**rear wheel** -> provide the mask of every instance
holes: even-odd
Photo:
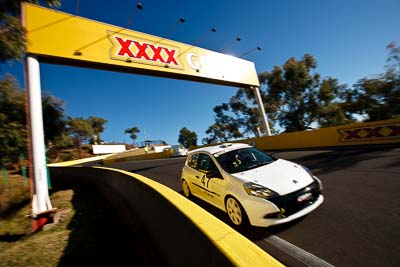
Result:
[[[232,197],[228,197],[225,204],[226,206],[226,210],[228,214],[229,218],[233,224],[237,226],[241,226],[245,225],[247,221],[247,217],[245,212],[241,205],[240,204],[236,199]]]
[[[185,197],[190,198],[191,194],[191,193],[188,183],[187,184],[186,180],[182,179],[182,185],[183,193]]]

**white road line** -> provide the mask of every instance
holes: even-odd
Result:
[[[333,267],[335,266],[327,262],[306,251],[274,235],[272,235],[264,239],[265,241],[270,244],[284,252],[297,259],[303,263],[308,266],[315,267]]]

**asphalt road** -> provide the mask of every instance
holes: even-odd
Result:
[[[249,227],[239,231],[248,238],[284,264],[290,266],[400,266],[400,260],[400,147],[391,147],[376,148],[283,152],[275,153],[276,156],[302,164],[311,169],[323,182],[325,201],[322,206],[307,216],[296,221],[285,225],[267,228]],[[180,177],[181,171],[185,158],[155,160],[112,164],[107,166],[138,173],[161,183],[181,193]],[[200,200],[193,201],[223,221],[229,223],[225,214]]]

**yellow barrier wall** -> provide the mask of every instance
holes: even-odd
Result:
[[[400,118],[395,119],[385,120],[380,121],[363,123],[358,123],[333,127],[329,127],[316,130],[299,132],[285,133],[277,135],[231,141],[234,142],[247,143],[263,150],[279,150],[294,149],[317,148],[339,147],[369,145],[373,145],[400,144]],[[173,157],[173,153],[167,152],[138,155],[127,157],[103,159],[103,164],[109,164],[118,162],[164,158]],[[198,147],[190,147],[191,150]]]
[[[85,183],[96,189],[113,205],[123,221],[136,233],[141,234],[149,255],[157,255],[156,259],[149,258],[146,266],[244,266],[248,267],[261,266],[282,267],[282,264],[245,237],[192,202],[173,190],[159,183],[140,175],[120,170],[107,168],[75,167],[51,167],[50,170],[53,186],[70,186],[75,183]],[[163,263],[158,265],[154,265],[154,260]]]
[[[323,128],[318,130],[307,131],[279,134],[280,135],[253,138],[234,141],[239,142],[248,143],[260,149],[267,150],[275,150],[331,147],[340,147],[362,145],[396,144],[400,143],[400,118],[394,119],[365,123],[359,123],[334,127]]]
[[[123,157],[118,158],[118,154],[113,155],[112,157],[108,158],[107,157],[103,159],[103,164],[110,164],[120,162],[132,161],[139,160],[147,160],[165,158],[173,157],[174,155],[174,151],[172,150],[165,150],[165,151],[157,153],[142,154],[138,155]]]
[[[92,162],[97,160],[101,160],[110,156],[110,154],[106,155],[104,155],[87,158],[62,162],[54,163],[47,164],[47,166],[52,167],[56,167],[71,166],[85,163]]]

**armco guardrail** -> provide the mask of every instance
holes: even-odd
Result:
[[[57,184],[69,185],[73,183],[85,183],[97,188],[109,202],[113,204],[121,218],[136,233],[141,233],[143,242],[142,253],[148,253],[146,266],[252,266],[284,266],[243,236],[178,193],[163,185],[140,175],[113,169],[97,167],[49,167],[53,186],[57,187]]]

